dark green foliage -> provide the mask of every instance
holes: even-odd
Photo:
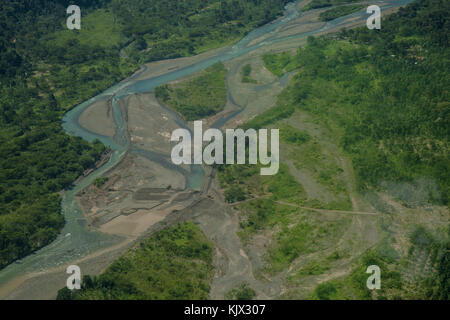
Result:
[[[280,137],[282,141],[285,141],[292,144],[300,145],[311,140],[311,136],[308,133],[300,131],[288,125],[283,125],[280,129]]]
[[[248,216],[245,221],[240,221],[240,228],[249,234],[253,234],[260,230],[264,229],[269,221],[271,217],[275,212],[275,205],[273,201],[265,199],[259,199],[252,202],[248,205],[251,212]]]
[[[294,113],[295,109],[291,104],[291,106],[287,105],[283,105],[283,107],[272,108],[258,115],[243,126],[247,129],[252,128],[256,130],[263,128],[268,125],[280,120],[288,118]]]
[[[213,274],[212,257],[212,246],[200,229],[193,222],[189,222],[164,229],[141,243],[139,247],[131,250],[117,260],[101,275],[93,277],[87,276],[83,278],[81,290],[71,292],[64,288],[59,291],[57,299],[64,300],[162,300],[203,300],[208,298],[210,282]]]
[[[238,185],[231,185],[230,188],[225,191],[225,200],[230,203],[232,203],[242,201],[246,199],[246,195],[244,189]]]
[[[225,295],[225,299],[228,300],[251,300],[256,296],[256,292],[250,287],[248,283],[244,282],[242,283],[241,283],[239,287],[233,289]]]
[[[342,16],[348,15],[352,13],[356,12],[365,7],[361,5],[350,5],[348,6],[342,6],[330,9],[319,14],[319,20],[322,21],[330,21]]]
[[[291,61],[291,56],[287,53],[283,53],[279,54],[265,54],[262,58],[266,68],[274,74],[279,77],[281,77],[285,72],[287,68]]]
[[[62,28],[68,1],[3,1],[0,10],[0,48],[2,52],[0,61],[0,268],[24,256],[54,240],[64,224],[64,218],[60,213],[60,191],[71,187],[76,178],[95,163],[106,149],[100,142],[90,143],[64,134],[60,123],[62,115],[70,108],[110,85],[133,70],[129,67],[125,70],[121,68],[117,52],[110,48],[98,48],[95,43],[89,46],[78,46],[76,42],[68,43],[60,46],[46,37]],[[80,1],[78,5],[84,5],[84,14],[90,13],[101,1]]]
[[[438,288],[433,298],[443,300],[450,300],[450,241],[446,246],[445,251],[441,258],[438,268]]]
[[[26,203],[22,203],[15,210],[11,210],[9,214],[4,214],[0,215],[0,237],[1,241],[0,254],[0,266],[5,266],[13,260],[18,259],[28,254],[53,240],[58,235],[59,231],[64,225],[64,218],[59,212],[59,197],[55,195],[42,195],[33,199],[33,195],[29,196],[32,201]]]
[[[408,252],[409,258],[413,260],[417,256],[424,256],[429,257],[429,262],[435,271],[424,280],[423,284],[427,289],[425,298],[432,299],[449,300],[450,278],[450,225],[447,229],[446,234],[434,234],[429,230],[422,226],[417,226],[410,235],[411,246]]]
[[[250,64],[246,64],[242,69],[241,73],[242,77],[242,80],[240,80],[244,83],[256,83],[258,82],[250,77],[252,70],[252,68]]]
[[[324,283],[318,285],[318,286],[315,290],[315,292],[320,300],[330,300],[331,296],[335,294],[337,291],[334,285],[330,283],[326,282]]]
[[[109,179],[108,177],[100,177],[102,178],[97,178],[93,183],[95,186],[99,188],[103,186]]]
[[[125,35],[130,38],[145,39],[150,50],[142,55],[145,61],[153,61],[165,58],[173,58],[193,54],[214,47],[221,46],[225,43],[236,40],[252,29],[272,20],[282,13],[284,6],[290,0],[195,0],[185,1],[175,0],[157,1],[125,0],[112,0],[112,6],[113,12],[124,26],[123,31]],[[133,52],[132,55],[141,56],[139,52]],[[144,48],[140,39],[139,48]]]
[[[247,77],[250,76],[252,69],[250,64],[245,65],[242,69],[242,73],[243,77]]]
[[[335,5],[346,4],[344,3],[360,2],[360,0],[312,0],[309,4],[302,8],[302,11],[307,11],[307,10],[323,8],[328,7]]]
[[[57,294],[56,300],[71,300],[72,298],[72,291],[66,287],[60,289]],[[83,282],[87,280],[85,279],[88,277],[84,277],[83,280]],[[89,278],[90,280],[90,277]]]
[[[223,165],[217,166],[221,187],[225,189],[226,200],[231,203],[240,201],[263,194],[267,190],[276,201],[281,199],[298,201],[304,199],[305,193],[301,185],[290,175],[288,167],[281,163],[277,174],[272,176],[260,176],[260,165],[234,165]]]

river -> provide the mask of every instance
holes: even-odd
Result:
[[[76,184],[74,188],[64,193],[61,205],[66,223],[61,233],[54,242],[30,255],[6,267],[0,271],[0,287],[17,277],[33,273],[40,272],[70,263],[105,248],[110,247],[120,242],[123,238],[89,230],[87,226],[87,220],[84,216],[75,198],[76,194],[88,186],[98,177],[116,165],[127,152],[137,153],[174,170],[181,170],[172,164],[162,155],[156,153],[135,148],[131,148],[126,136],[124,120],[119,104],[119,100],[136,93],[152,92],[156,87],[198,72],[218,62],[225,62],[249,53],[259,48],[281,42],[304,38],[337,27],[343,27],[348,24],[347,20],[350,16],[360,21],[367,19],[367,15],[364,10],[355,13],[326,23],[319,29],[283,37],[279,37],[278,29],[299,17],[300,13],[296,10],[296,3],[291,3],[286,6],[284,15],[275,21],[260,27],[250,33],[237,43],[216,56],[208,57],[191,65],[169,72],[159,76],[143,80],[138,80],[139,75],[145,71],[145,66],[135,75],[109,88],[100,94],[71,109],[63,118],[63,127],[66,133],[91,141],[98,139],[113,150],[112,156],[107,163]],[[112,98],[113,115],[117,128],[115,136],[111,138],[91,132],[80,126],[78,120],[83,111],[97,101]],[[204,174],[201,166],[192,166],[190,172],[185,172],[188,188],[197,189],[202,185]],[[382,8],[384,10],[413,2],[411,0],[394,0]],[[239,112],[217,120],[211,127],[220,127],[227,121]],[[180,127],[188,127],[179,116],[177,120]],[[254,41],[262,37],[259,41]]]

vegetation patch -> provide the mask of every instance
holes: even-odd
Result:
[[[270,247],[267,254],[267,259],[269,263],[264,270],[271,273],[279,272],[290,266],[292,262],[300,256],[323,249],[338,240],[349,226],[351,219],[347,217],[341,218],[335,221],[323,221],[316,215],[309,216],[301,215],[300,220],[295,216],[295,220],[291,220],[290,224],[282,226],[281,231],[276,234],[275,241]]]
[[[128,55],[133,59],[146,62],[197,54],[205,51],[224,46],[236,41],[255,28],[273,20],[282,14],[285,6],[290,0],[264,0],[258,1],[236,0],[192,0],[188,2],[179,0],[168,0],[163,3],[156,1],[126,0],[112,0],[110,7],[117,20],[121,25],[123,35],[133,41],[127,51]]]
[[[358,11],[365,7],[361,5],[349,5],[347,6],[342,6],[330,9],[319,14],[319,20],[322,21],[329,21],[333,20],[342,16],[345,16]]]
[[[290,175],[288,167],[284,164],[280,164],[279,172],[273,176],[260,176],[259,165],[224,165],[218,166],[219,178],[220,185],[225,191],[226,200],[231,203],[265,195],[270,195],[272,200],[286,200],[296,203],[305,198],[305,192],[300,184]]]
[[[141,243],[139,247],[130,250],[111,265],[100,276],[84,276],[81,290],[71,291],[65,287],[58,292],[57,299],[64,300],[183,300],[204,300],[208,298],[213,272],[212,258],[213,252],[211,243],[194,223],[189,222],[164,229]]]
[[[300,146],[307,142],[311,140],[311,136],[307,133],[294,128],[292,126],[285,124],[284,124],[279,128],[280,132],[280,136],[281,140],[289,143],[295,145]]]
[[[155,88],[155,96],[164,103],[179,113],[187,120],[198,120],[215,114],[223,110],[226,102],[226,90],[225,79],[227,71],[222,63],[218,63],[208,68],[199,75],[194,78],[175,85],[165,85]]]
[[[95,179],[93,183],[97,188],[101,188],[109,179],[108,177],[101,177],[96,179]]]
[[[104,9],[103,8],[92,11],[87,14],[83,14],[82,21],[82,25],[81,29],[76,31],[67,29],[64,20],[62,29],[44,38],[46,41],[50,41],[57,45],[64,45],[69,42],[75,42],[82,45],[96,44],[97,45],[105,48],[109,48],[115,46],[121,46],[125,44],[128,38],[122,33],[124,26],[115,16],[110,10]]]
[[[348,4],[346,3],[360,2],[360,0],[312,0],[309,4],[302,8],[301,11],[307,11],[312,9],[316,9],[328,7],[335,5]]]
[[[281,77],[286,71],[290,70],[289,67],[291,61],[291,57],[289,53],[283,52],[284,53],[276,54],[266,54],[262,57],[265,67],[276,76]]]
[[[319,261],[311,261],[298,272],[296,276],[298,277],[303,276],[314,275],[318,275],[322,274],[330,269],[330,265],[323,261],[317,262]]]
[[[258,82],[250,76],[252,71],[252,68],[250,64],[247,64],[242,68],[241,73],[242,79],[240,80],[244,83],[251,83],[255,84]]]
[[[385,244],[381,243],[361,257],[350,275],[318,285],[309,298],[327,300],[369,299],[386,300],[398,300],[411,299],[415,300],[432,299],[448,300],[449,285],[448,281],[449,265],[450,229],[443,233],[434,234],[422,226],[416,226],[410,236],[411,245],[407,260],[401,260],[386,253]],[[366,271],[369,265],[378,265],[381,270],[381,289],[376,291],[367,289],[366,282],[369,275]]]
[[[256,292],[250,287],[248,283],[244,282],[237,286],[239,287],[231,290],[225,295],[225,299],[228,300],[251,300],[256,296]]]

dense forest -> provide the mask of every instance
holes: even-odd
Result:
[[[64,219],[60,212],[58,191],[71,187],[73,182],[86,169],[92,166],[106,149],[101,143],[90,144],[80,139],[68,136],[61,129],[61,117],[66,110],[126,75],[132,68],[121,68],[116,51],[102,49],[93,44],[89,47],[79,47],[73,45],[66,48],[53,46],[40,40],[60,27],[65,15],[65,2],[43,1],[7,1],[2,3],[0,10],[1,28],[0,45],[2,53],[0,62],[0,268],[17,259],[54,240],[64,223]],[[91,65],[92,70],[91,74],[79,72],[81,68]],[[97,4],[93,1],[91,9]],[[90,79],[93,73],[98,74]]]
[[[0,7],[0,140],[0,268],[51,242],[65,223],[60,211],[60,191],[71,187],[74,180],[97,161],[106,148],[100,143],[89,143],[65,134],[61,127],[61,118],[67,110],[107,88],[136,70],[140,62],[188,55],[236,40],[254,27],[273,19],[283,11],[286,0],[210,0],[206,1],[156,0],[81,0],[76,3],[82,10],[81,30],[68,30],[65,25],[66,9],[72,1],[25,0],[21,1],[5,0]]]
[[[131,55],[135,57],[143,57],[143,61],[152,61],[164,58],[174,58],[184,55],[197,53],[235,41],[251,30],[278,17],[289,0],[199,0],[183,1],[177,0],[155,1],[127,0],[112,0],[113,11],[123,25],[123,33],[134,40],[130,46]]]
[[[140,243],[139,247],[132,249],[116,261],[101,275],[93,277],[87,275],[83,277],[81,290],[71,291],[65,287],[58,292],[57,300],[182,300],[186,299],[195,300],[203,300],[208,298],[211,280],[213,275],[212,256],[213,252],[211,244],[198,226],[190,222],[166,228]]]

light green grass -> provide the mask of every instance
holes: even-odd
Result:
[[[103,47],[109,47],[118,46],[127,40],[122,33],[122,25],[115,19],[113,14],[106,9],[98,9],[86,15],[81,17],[81,30],[70,30],[64,25],[62,31],[59,31],[50,36],[54,38],[56,44],[63,45],[69,41],[77,40],[80,44],[89,45],[97,45]]]
[[[307,213],[301,216],[298,222],[298,215],[291,216],[296,218],[291,220],[291,224],[283,226],[282,230],[275,235],[275,240],[269,248],[267,256],[268,264],[264,270],[272,274],[283,270],[289,267],[294,260],[303,255],[321,250],[338,240],[349,226],[351,219],[347,217],[341,217],[334,221],[325,221],[322,216]],[[293,222],[297,220],[297,224]]]
[[[296,277],[306,276],[311,275],[319,275],[324,273],[330,269],[330,265],[325,261],[312,261],[309,263],[301,269],[300,270],[296,275]]]
[[[276,76],[280,77],[287,71],[289,71],[295,69],[295,66],[291,64],[291,55],[286,52],[282,52],[284,53],[276,54],[266,54],[262,57],[265,67]]]
[[[183,116],[187,120],[198,120],[215,114],[223,110],[226,102],[226,91],[225,78],[227,71],[222,63],[218,63],[202,72],[198,75],[191,79],[176,85],[167,85],[161,86],[155,89],[155,93],[156,97]]]

